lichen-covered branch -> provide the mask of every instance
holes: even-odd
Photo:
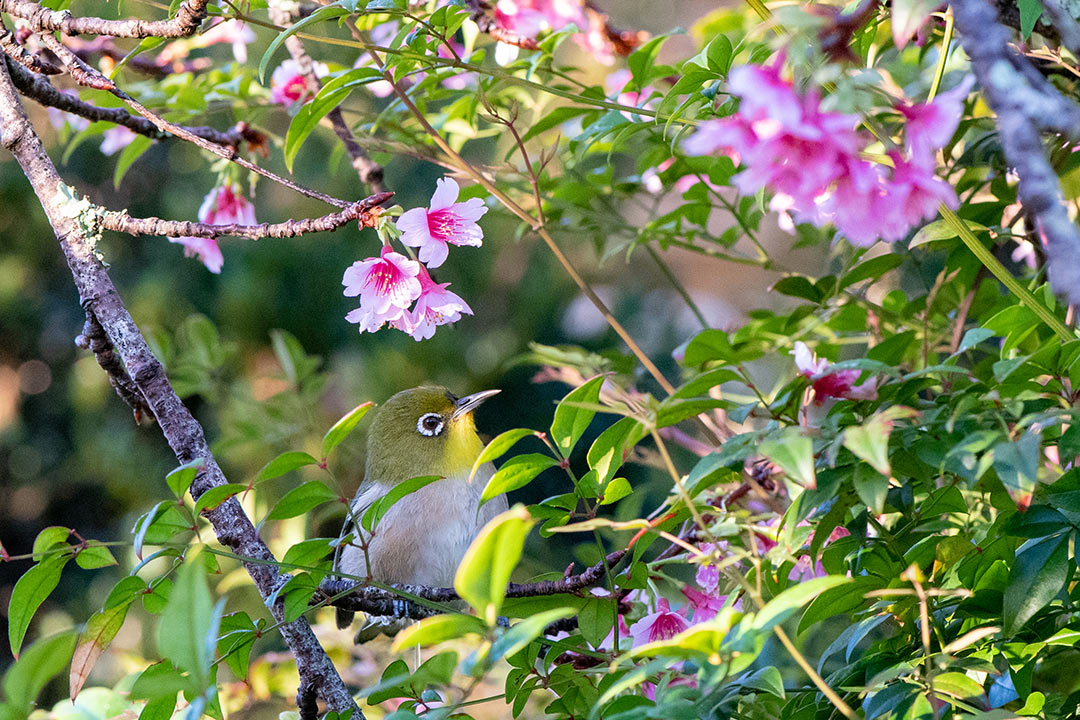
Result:
[[[282,223],[249,225],[232,224],[220,225],[188,221],[172,221],[159,218],[133,218],[124,211],[106,211],[100,214],[101,228],[129,234],[166,237],[187,237],[216,238],[226,236],[243,237],[251,239],[296,237],[315,232],[331,232],[355,220],[363,227],[376,227],[378,214],[371,211],[393,197],[393,193],[383,192],[366,198],[351,205],[339,212],[315,218],[300,220],[288,220]]]
[[[0,64],[0,144],[14,155],[37,196],[58,239],[84,308],[95,317],[138,391],[179,461],[185,463],[201,458],[205,464],[190,488],[193,498],[227,482],[209,449],[203,430],[173,390],[163,370],[122,301],[96,251],[97,238],[92,229],[93,208],[76,196],[60,177],[24,111],[5,64]],[[363,717],[346,687],[305,619],[285,622],[283,601],[279,599],[269,607],[297,664],[306,699],[312,687],[332,711],[352,712],[355,719]],[[275,559],[234,497],[205,513],[219,541],[239,556],[257,560],[244,564],[262,597],[269,598],[288,580],[274,565]]]
[[[1063,97],[1023,58],[1010,47],[1011,33],[997,20],[995,7],[984,0],[952,0],[956,26],[967,54],[990,107],[994,110],[1005,157],[1019,177],[1018,197],[1024,208],[1034,216],[1037,230],[1046,243],[1051,286],[1071,304],[1080,303],[1080,233],[1069,217],[1056,173],[1045,155],[1040,129],[1069,133],[1075,139],[1080,132],[1080,107]]]
[[[152,21],[138,19],[112,20],[96,17],[84,17],[74,16],[68,10],[55,11],[28,0],[0,0],[0,11],[22,19],[37,32],[59,32],[69,36],[85,34],[92,35],[133,38],[157,37],[162,38],[180,38],[192,35],[207,16],[207,0],[183,0],[172,19]]]

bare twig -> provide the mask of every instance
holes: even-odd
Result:
[[[1074,138],[1080,131],[1080,108],[1060,95],[1028,62],[1009,47],[1011,33],[997,21],[994,7],[984,0],[952,0],[956,26],[961,35],[963,45],[990,106],[994,110],[1005,156],[1020,177],[1018,193],[1021,203],[1036,219],[1037,229],[1046,241],[1050,279],[1053,288],[1071,304],[1080,303],[1080,267],[1075,260],[1080,254],[1080,233],[1070,219],[1062,197],[1057,175],[1045,156],[1039,128],[1062,132],[1068,129]]]
[[[93,122],[109,122],[126,127],[136,133],[157,140],[173,137],[143,117],[134,115],[122,108],[105,108],[88,103],[71,94],[59,91],[45,78],[28,71],[9,59],[8,68],[11,79],[20,93],[40,104],[77,115]],[[244,123],[240,123],[232,129],[225,131],[203,126],[189,126],[183,127],[188,133],[224,147],[238,148],[243,141],[258,148],[266,143],[266,135]]]
[[[75,17],[68,10],[54,11],[28,0],[0,0],[0,11],[22,19],[37,32],[59,32],[69,36],[84,34],[91,35],[133,38],[159,37],[164,38],[178,38],[192,35],[207,16],[207,0],[185,0],[180,5],[175,16],[168,20],[149,21],[140,19],[112,20],[96,17]]]
[[[331,232],[353,221],[358,221],[362,227],[375,227],[378,215],[373,209],[389,200],[394,193],[385,192],[374,195],[352,204],[342,211],[316,218],[293,220],[275,224],[242,225],[238,224],[218,225],[187,221],[173,221],[156,218],[133,218],[124,211],[107,211],[100,214],[101,226],[106,229],[133,235],[214,238],[225,236],[245,237],[251,239],[296,237],[315,232]]]
[[[12,152],[36,194],[59,241],[84,308],[96,318],[179,461],[185,463],[201,458],[205,464],[189,488],[194,499],[227,481],[211,453],[203,431],[172,388],[164,372],[123,303],[96,251],[97,238],[86,229],[81,203],[73,202],[73,192],[61,179],[27,117],[5,63],[0,65],[0,145]],[[268,604],[307,688],[312,686],[331,711],[352,712],[355,719],[363,716],[304,617],[286,622],[283,598]],[[237,555],[258,560],[243,563],[263,598],[273,598],[289,577],[280,573],[274,557],[235,498],[231,498],[205,513],[219,541]]]
[[[148,120],[161,131],[171,134],[188,141],[203,149],[301,194],[340,208],[350,206],[348,202],[305,187],[252,163],[239,155],[235,148],[224,147],[194,135],[181,126],[168,121],[151,111],[118,87],[114,82],[86,64],[51,34],[40,34],[41,41],[59,57],[76,83],[92,88],[109,92],[123,101],[137,113]]]
[[[110,383],[122,400],[132,408],[136,424],[140,423],[143,416],[152,416],[151,410],[120,360],[100,323],[92,312],[87,311],[85,324],[82,332],[74,341],[79,348],[91,350],[101,368],[105,371]]]

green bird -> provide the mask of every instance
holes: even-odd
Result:
[[[341,547],[335,561],[335,569],[354,576],[368,577],[381,582],[442,587],[452,586],[456,570],[471,542],[488,521],[508,508],[505,494],[480,505],[480,497],[495,470],[491,462],[481,465],[470,483],[470,472],[484,446],[475,428],[473,410],[500,390],[488,390],[459,398],[442,386],[424,386],[397,393],[376,410],[368,437],[365,476],[352,503],[352,511],[343,528],[342,537],[356,532],[355,540]],[[362,528],[356,528],[351,520],[361,518],[367,508],[397,485],[413,478],[434,475],[442,478],[399,500],[383,515],[370,539]],[[404,624],[394,618],[375,618],[356,634],[359,643],[381,633],[392,634]],[[353,612],[337,610],[337,625],[344,629],[352,623]],[[367,554],[360,547],[362,538],[368,540]]]

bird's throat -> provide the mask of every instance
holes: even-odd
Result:
[[[483,444],[476,432],[473,416],[469,413],[458,418],[451,423],[448,432],[445,459],[445,474],[449,476],[469,472],[483,448]]]

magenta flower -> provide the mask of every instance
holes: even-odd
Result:
[[[693,625],[713,619],[724,606],[726,596],[721,597],[701,592],[687,585],[680,590],[689,602],[689,607],[693,609]]]
[[[479,198],[471,198],[463,202],[456,202],[459,192],[458,184],[452,178],[443,178],[437,181],[437,187],[432,197],[430,208],[415,208],[407,211],[400,216],[396,224],[401,234],[401,241],[406,245],[419,248],[418,256],[420,261],[432,268],[438,267],[448,258],[448,244],[460,246],[465,245],[478,247],[482,244],[483,232],[476,221],[487,212],[487,208]]]
[[[854,384],[862,373],[857,369],[839,370],[830,370],[830,363],[823,359],[815,359],[808,347],[801,341],[796,341],[793,353],[796,366],[800,373],[811,380],[815,405],[820,405],[830,398],[841,398],[855,400],[872,400],[877,398],[876,381],[872,379],[858,386]]]
[[[691,624],[684,616],[676,612],[671,611],[667,598],[661,598],[657,604],[657,611],[644,617],[632,625],[629,629],[630,634],[633,638],[633,646],[637,647],[650,643],[668,639],[689,628]]]
[[[460,319],[462,314],[472,314],[471,309],[465,301],[454,293],[447,290],[449,283],[438,284],[433,281],[425,269],[421,266],[419,280],[421,289],[414,308],[392,323],[412,336],[414,340],[419,341],[432,337],[437,326],[455,322]]]
[[[384,246],[379,258],[369,258],[356,262],[345,271],[342,283],[345,287],[343,294],[348,297],[360,297],[360,306],[346,315],[346,321],[358,324],[360,332],[375,332],[385,323],[399,320],[409,307],[421,294],[421,284],[418,278],[422,268],[419,263],[391,250],[390,246]]]
[[[932,162],[934,151],[945,146],[955,132],[962,114],[964,103],[971,89],[975,79],[969,74],[955,89],[937,95],[932,102],[912,105],[899,105],[898,110],[906,117],[905,134],[905,145],[912,158],[918,161]]]
[[[231,224],[248,225],[256,224],[254,205],[239,192],[232,183],[227,182],[221,186],[213,188],[205,197],[198,211],[198,218],[200,222],[217,225],[227,225]],[[215,238],[180,237],[168,238],[170,242],[181,244],[185,249],[185,256],[199,258],[211,273],[220,274],[223,264],[223,255]]]
[[[300,72],[299,65],[292,59],[282,62],[274,71],[271,77],[271,98],[272,102],[291,107],[305,102],[315,95],[317,89],[310,86],[307,80]],[[327,67],[321,63],[315,63],[314,70],[317,77],[321,77],[327,73]]]
[[[117,126],[105,131],[100,147],[100,151],[106,156],[110,156],[118,152],[127,146],[136,138],[136,134],[125,126]]]

